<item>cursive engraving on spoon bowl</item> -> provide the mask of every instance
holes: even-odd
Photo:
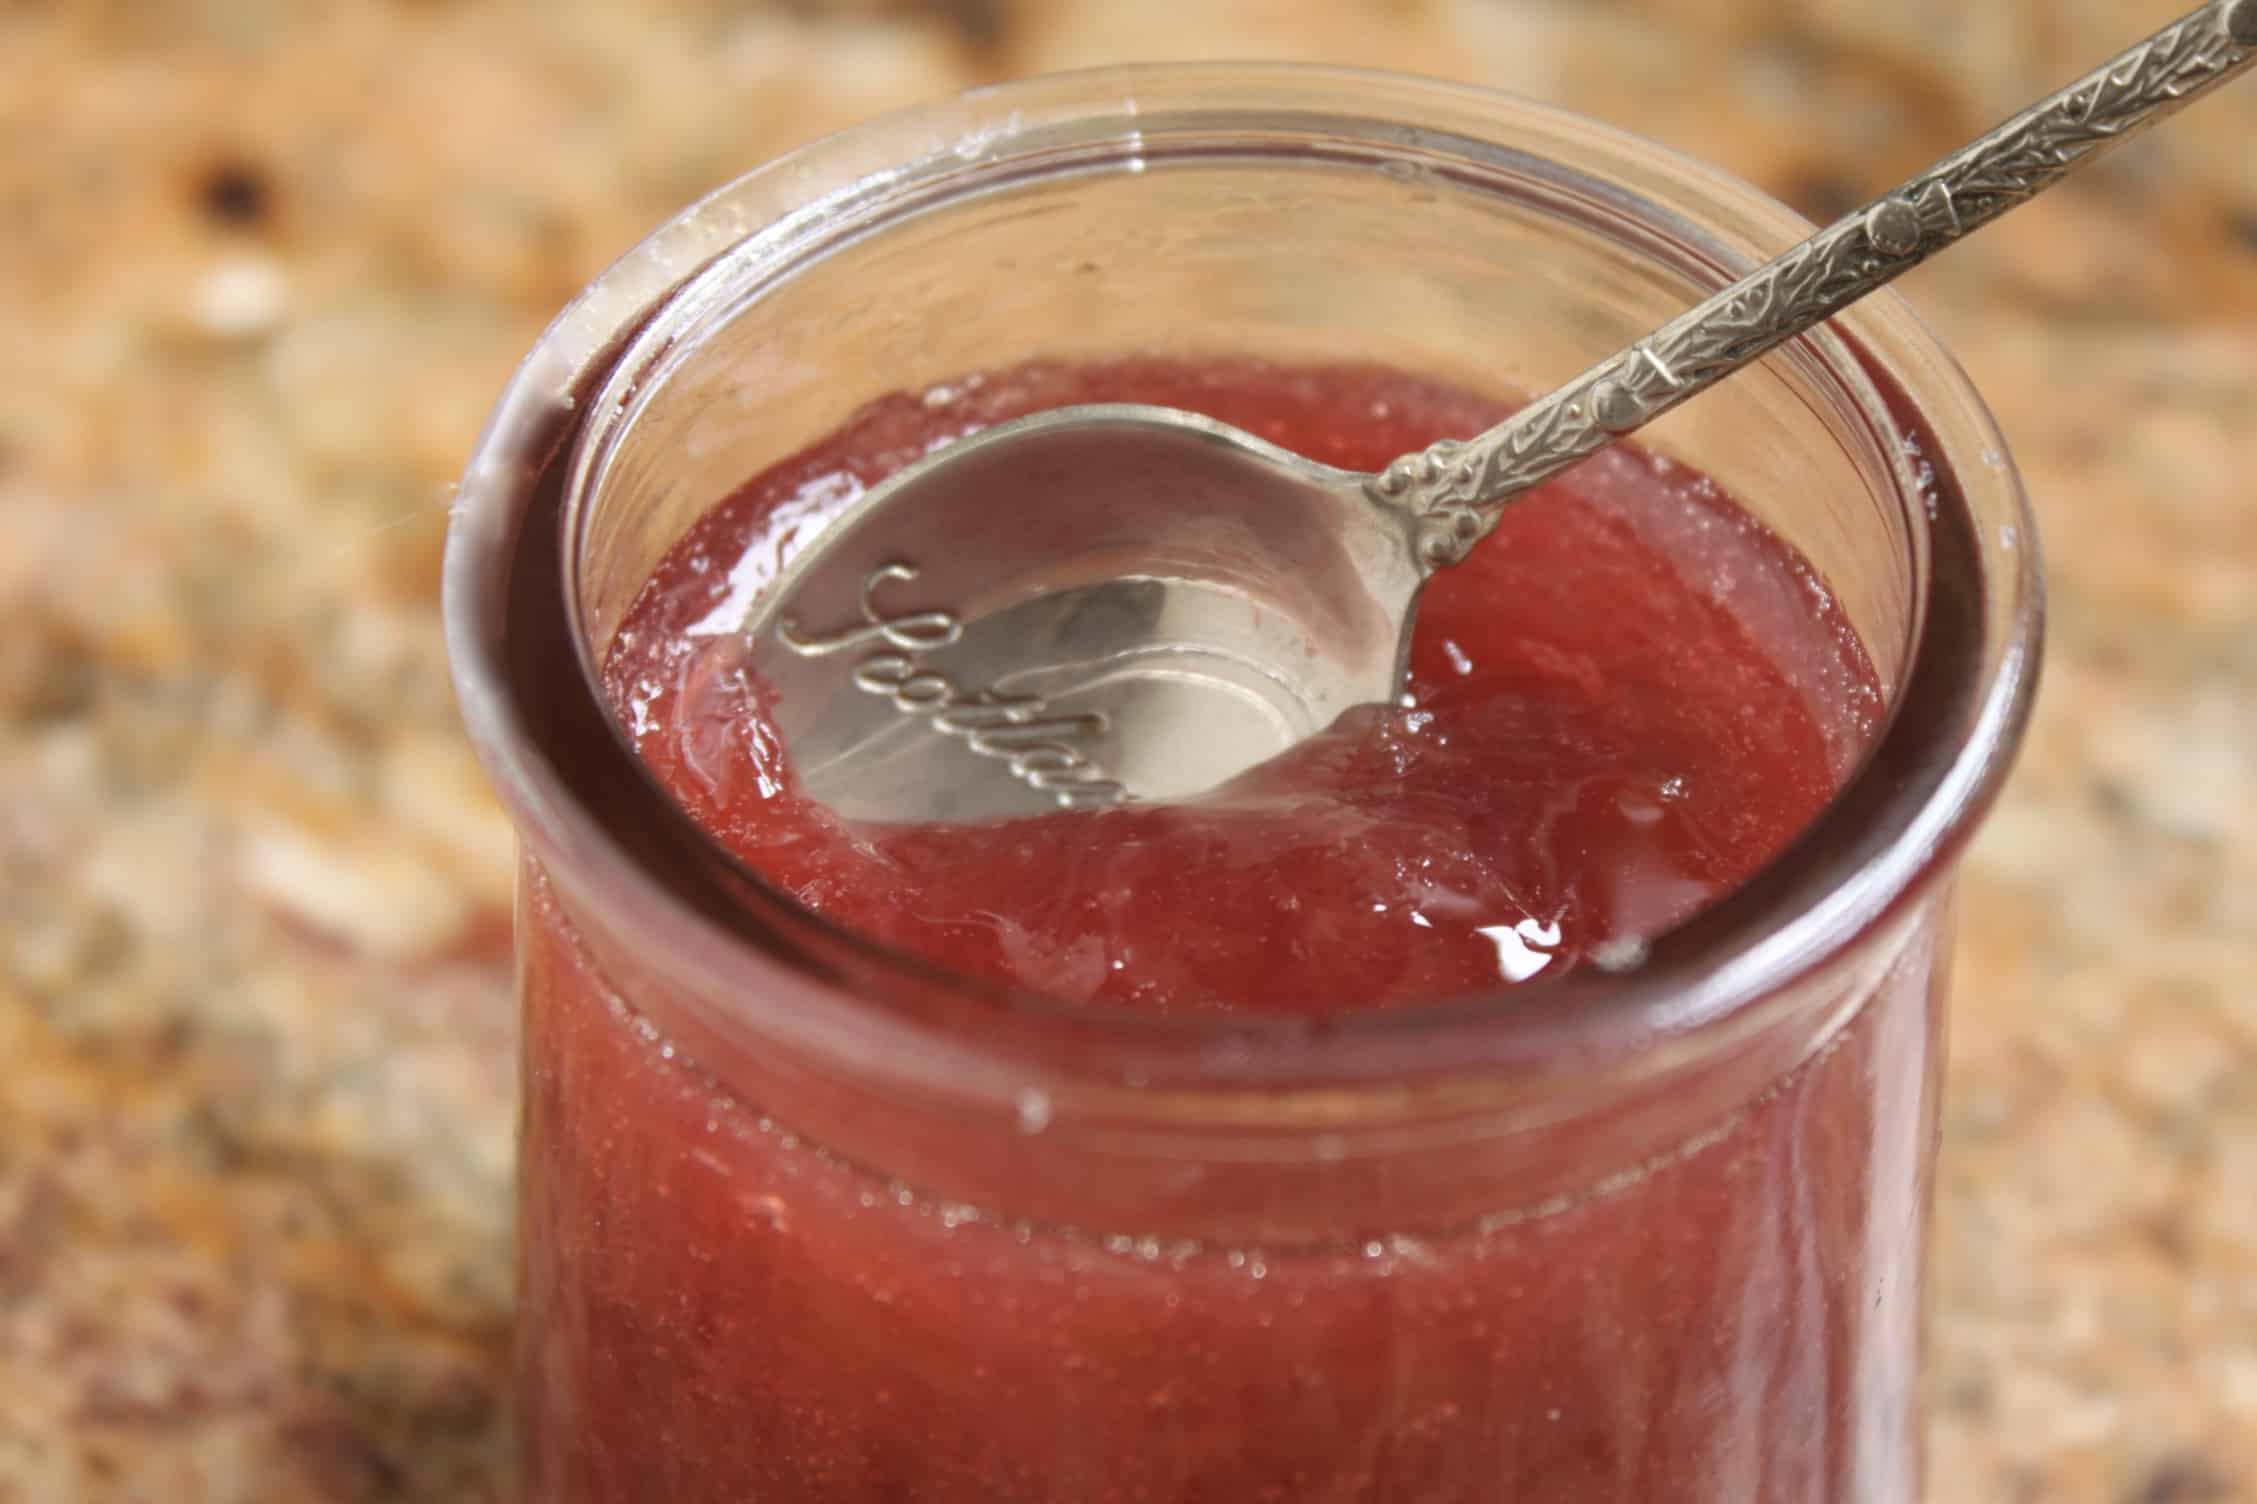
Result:
[[[876,603],[876,592],[887,581],[913,582],[920,572],[914,564],[894,559],[878,566],[865,580],[859,597],[863,620],[828,634],[807,636],[790,620],[780,621],[775,634],[787,649],[801,657],[824,657],[865,645],[876,645],[854,668],[851,681],[863,692],[889,700],[905,716],[926,716],[935,732],[961,739],[973,753],[1004,762],[1014,777],[1052,796],[1062,808],[1095,808],[1120,802],[1128,791],[1075,745],[1104,735],[1107,719],[1098,713],[1057,714],[1043,697],[964,691],[952,676],[925,663],[922,656],[955,643],[964,635],[961,620],[947,609],[922,609],[890,615]]]

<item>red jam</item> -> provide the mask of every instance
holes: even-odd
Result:
[[[758,478],[681,541],[636,604],[607,664],[607,687],[644,761],[696,819],[782,888],[843,925],[966,974],[1005,980],[1062,999],[1156,1009],[1374,1009],[1486,989],[1634,947],[1738,883],[1807,823],[1832,792],[1878,698],[1861,647],[1800,559],[1701,476],[1635,449],[1603,456],[1509,510],[1496,534],[1424,593],[1404,705],[1355,711],[1326,735],[1194,802],[965,826],[848,826],[798,796],[727,625],[776,562],[782,541],[935,443],[1025,411],[1084,401],[1154,402],[1204,411],[1325,462],[1366,471],[1439,437],[1476,431],[1503,416],[1497,404],[1386,371],[1140,363],[1074,368],[1041,365],[871,406],[824,444]]]
[[[539,873],[526,887],[523,1427],[532,1499],[793,1504],[1638,1504],[1910,1499],[1920,1229],[1934,1073],[1927,935],[1827,1047],[1653,1160],[1592,1165],[1582,1192],[1450,1229],[1394,1227],[1373,1209],[1343,1206],[1339,1241],[1267,1248],[1019,1220],[1012,1207],[959,1206],[844,1160],[686,1063],[598,973]],[[1872,672],[1836,608],[1801,560],[1702,477],[1632,448],[1599,457],[1522,501],[1467,563],[1436,578],[1422,604],[1406,704],[1357,712],[1322,738],[1198,801],[954,828],[848,827],[797,797],[727,625],[800,528],[938,441],[1022,412],[1078,401],[1160,402],[1208,412],[1320,459],[1357,469],[1497,418],[1495,403],[1395,373],[1222,362],[1031,366],[871,405],[831,438],[756,478],[679,543],[636,604],[606,664],[606,687],[645,764],[703,827],[816,911],[951,968],[1067,999],[1158,1010],[1387,1008],[1633,959],[1640,942],[1742,881],[1808,822],[1854,764],[1880,702]]]

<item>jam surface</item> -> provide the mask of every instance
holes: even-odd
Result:
[[[1873,675],[1853,634],[1803,560],[1700,475],[1629,446],[1602,455],[1522,499],[1467,561],[1435,577],[1420,603],[1404,703],[1355,709],[1326,733],[1197,800],[956,826],[850,825],[798,794],[735,630],[749,601],[812,527],[909,459],[989,423],[1069,402],[1151,402],[1206,412],[1331,465],[1372,471],[1400,452],[1490,426],[1507,409],[1458,390],[1373,368],[1281,369],[1243,361],[1032,365],[872,403],[828,440],[754,479],[678,543],[632,608],[606,662],[606,690],[644,762],[701,825],[792,896],[842,925],[955,970],[1070,1001],[1163,1010],[1378,1008],[1486,990],[1587,964],[1633,962],[1641,943],[1742,881],[1813,817],[1845,775],[1880,703]]]

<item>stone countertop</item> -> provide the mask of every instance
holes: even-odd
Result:
[[[454,724],[436,618],[436,569],[450,484],[493,395],[554,307],[681,202],[790,144],[875,111],[995,76],[1132,56],[1314,56],[1468,78],[1573,104],[1732,167],[1817,216],[1843,208],[2171,14],[2176,0],[1614,0],[1139,0],[610,4],[16,0],[0,13],[0,881],[0,1504],[502,1498],[512,1074],[506,915],[511,841]],[[2053,572],[2050,678],[2020,775],[1968,862],[1935,1281],[1933,1500],[2181,1504],[2257,1497],[2257,755],[2257,93],[2244,84],[1917,275],[1910,289],[1990,394],[2039,501]]]

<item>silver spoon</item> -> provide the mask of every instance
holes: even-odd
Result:
[[[909,466],[857,500],[795,558],[748,620],[751,667],[774,688],[773,719],[805,789],[851,819],[964,819],[1196,794],[1326,727],[1346,708],[1400,694],[1414,609],[1426,578],[1465,557],[1515,496],[1647,423],[2051,185],[2106,147],[2161,119],[2257,60],[2257,0],[2214,0],[1797,246],[1477,438],[1435,444],[1368,476],[1317,464],[1207,417],[1150,405],[1089,405],[1049,411],[991,427]]]

